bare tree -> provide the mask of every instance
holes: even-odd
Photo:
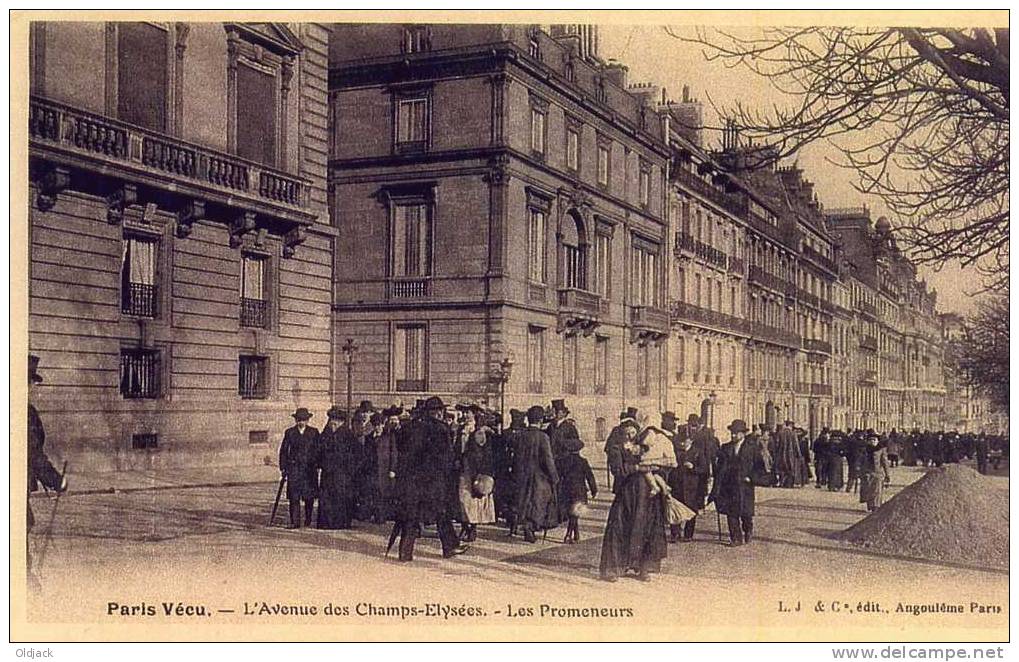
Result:
[[[976,312],[966,320],[966,337],[949,345],[948,358],[964,384],[973,387],[978,393],[987,397],[996,408],[1007,412],[1009,403],[1009,303],[1006,296],[998,295],[983,301]]]
[[[701,46],[706,59],[763,76],[791,102],[764,110],[739,103],[716,109],[724,119],[734,121],[749,138],[769,146],[759,161],[786,158],[811,142],[826,140],[842,155],[836,162],[859,173],[854,184],[859,192],[878,195],[899,219],[897,233],[914,260],[937,267],[953,260],[979,269],[989,290],[1004,291],[1008,288],[1009,182],[1009,30],[811,27],[764,29],[747,38],[719,30],[698,30],[687,35],[666,27],[669,35]]]

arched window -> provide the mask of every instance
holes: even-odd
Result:
[[[562,248],[562,281],[563,287],[585,290],[587,286],[587,240],[582,219],[576,212],[571,211],[565,217],[562,224],[560,241]]]

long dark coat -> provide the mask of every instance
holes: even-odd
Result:
[[[754,516],[755,500],[755,481],[759,475],[765,471],[764,461],[758,444],[745,438],[737,455],[735,451],[735,442],[727,443],[721,447],[716,464],[716,478],[712,493],[719,513],[732,516],[749,517]]]
[[[347,426],[341,426],[335,431],[326,430],[319,434],[317,463],[321,471],[317,527],[323,529],[348,529],[355,514],[358,477],[363,473],[364,459],[362,447]]]
[[[708,492],[710,475],[712,474],[710,468],[714,466],[720,447],[719,441],[708,427],[701,427],[692,434],[692,448],[694,448],[706,458],[709,468],[709,472],[698,475],[698,491],[706,495]]]
[[[398,454],[396,446],[396,429],[387,429],[379,436],[376,448],[377,462],[376,473],[378,484],[378,504],[379,512],[383,519],[390,519],[394,517],[396,488],[396,480],[395,475],[398,469]],[[391,472],[394,476],[390,477]]]
[[[513,438],[519,431],[509,428],[503,430],[501,434],[493,435],[489,442],[492,448],[493,476],[495,484],[493,493],[497,517],[508,518],[512,516],[515,505],[515,490],[512,472],[513,460]]]
[[[377,513],[379,487],[377,479],[378,467],[378,457],[377,453],[378,437],[372,432],[362,435],[358,440],[363,458],[361,470],[357,477],[357,517],[362,520],[367,521],[373,518]]]
[[[40,484],[49,489],[58,490],[62,482],[62,477],[49,460],[44,448],[45,442],[45,433],[42,421],[35,407],[29,404],[28,409],[27,433],[28,437],[28,451],[27,455],[28,463],[28,492],[37,491]],[[26,508],[27,524],[29,531],[34,525],[34,516],[30,504]]]
[[[708,456],[703,447],[696,447],[691,445],[689,449],[685,449],[681,446],[676,446],[676,454],[677,466],[669,472],[668,482],[672,492],[672,496],[694,511],[702,510],[705,506],[705,499],[707,495],[707,478],[710,474],[711,464]],[[685,463],[690,463],[692,468],[685,467]]]
[[[567,418],[557,424],[550,425],[547,431],[549,437],[551,449],[554,458],[558,458],[569,453],[566,449],[568,440],[580,438],[574,420]]]
[[[400,429],[397,435],[397,447],[399,455],[396,483],[397,503],[396,513],[399,520],[410,522],[435,523],[441,519],[448,519],[456,506],[455,493],[457,475],[453,446],[452,432],[448,425],[431,417],[423,417],[412,420]]]
[[[587,503],[589,491],[592,496],[597,494],[597,484],[592,470],[587,460],[577,453],[570,453],[555,459],[555,463],[560,477],[558,501],[561,520],[565,520],[571,513],[572,506],[576,503]]]
[[[303,435],[298,429],[296,425],[286,430],[280,447],[279,464],[281,471],[287,478],[287,500],[315,498],[318,488],[318,471],[316,453],[316,442],[320,432],[312,426],[306,426]]]
[[[601,553],[600,572],[603,577],[617,577],[629,570],[649,572],[659,572],[661,567],[661,560],[667,556],[666,524],[663,495],[652,496],[645,476],[640,472],[631,469],[627,474],[624,470],[616,480],[616,494],[608,515]],[[638,460],[623,448],[622,465],[628,468],[635,467]]]
[[[537,427],[530,427],[515,436],[514,461],[513,472],[516,491],[516,522],[523,524],[530,524],[533,529],[540,530],[554,528],[560,524],[557,494],[557,485],[559,478],[552,453],[548,436]]]

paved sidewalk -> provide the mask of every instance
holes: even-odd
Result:
[[[236,467],[207,467],[92,473],[68,473],[69,485],[67,496],[75,495],[206,487],[227,487],[243,485],[278,482],[280,476],[278,467],[271,465],[252,465]],[[41,490],[35,495],[44,495]]]

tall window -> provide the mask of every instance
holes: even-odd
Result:
[[[686,344],[685,337],[679,335],[676,339],[675,372],[677,382],[682,381],[685,372],[686,360]]]
[[[236,80],[237,132],[237,155],[266,165],[275,165],[277,161],[277,78],[275,72],[250,65],[242,61],[238,64]]]
[[[157,314],[156,262],[158,241],[134,236],[124,238],[121,277],[121,309],[124,314],[142,317],[155,318]]]
[[[684,268],[680,267],[677,269],[676,290],[676,294],[678,302],[685,302],[687,298],[686,295],[686,273]]]
[[[716,296],[716,303],[718,311],[721,312],[723,311],[723,307],[722,284],[720,280],[715,282]]]
[[[720,342],[716,348],[716,383],[720,383],[723,370],[723,346]]]
[[[263,356],[246,355],[239,357],[238,386],[238,394],[245,399],[264,399],[268,397],[269,391],[268,358]]]
[[[711,382],[712,360],[712,343],[708,340],[705,344],[706,346],[705,353],[706,351],[705,358],[706,358],[704,368],[705,382]]]
[[[695,274],[694,302],[695,306],[702,307],[702,278],[700,274]]]
[[[403,30],[401,45],[403,53],[412,53],[425,52],[431,50],[431,39],[430,28],[427,26],[406,26]]]
[[[531,149],[533,153],[541,156],[545,155],[547,115],[547,110],[536,105],[532,105],[531,110]]]
[[[161,380],[160,352],[156,350],[144,349],[131,349],[123,348],[120,354],[120,392],[122,397],[131,399],[142,398],[156,398],[160,396]]]
[[[610,294],[611,272],[611,236],[600,232],[595,234],[595,292],[607,298]]]
[[[737,365],[737,350],[736,346],[732,346],[730,354],[730,384],[734,384],[736,379]]]
[[[527,350],[528,366],[528,391],[536,393],[540,393],[543,389],[544,365],[544,345],[545,329],[540,327],[530,326],[528,328]]]
[[[395,386],[397,391],[424,391],[427,387],[427,329],[422,325],[400,325],[395,328],[393,353],[394,359],[393,369],[395,378]]]
[[[641,306],[656,306],[660,304],[659,249],[658,244],[634,236],[632,267],[632,305]]]
[[[651,173],[650,166],[642,165],[639,174],[639,204],[645,207],[648,206],[650,197],[650,183]]]
[[[702,357],[702,345],[699,339],[694,341],[695,345],[694,366],[694,381],[696,381],[701,371]]]
[[[395,213],[393,239],[393,275],[397,277],[422,277],[430,275],[431,259],[431,238],[428,205],[424,203],[401,203],[394,206]]]
[[[117,117],[123,121],[158,131],[165,131],[167,127],[167,102],[168,78],[167,41],[169,37],[167,31],[155,25],[139,22],[116,23],[117,39]]]
[[[730,292],[730,315],[735,316],[736,314],[736,303],[737,295],[736,286],[732,286]]]
[[[576,127],[569,127],[566,133],[566,165],[568,169],[575,172],[579,170],[580,156],[580,129]]]
[[[546,231],[546,214],[543,210],[532,208],[529,211],[528,249],[528,277],[530,281],[543,284],[546,280],[546,247],[545,243]]]
[[[639,395],[646,396],[650,394],[650,356],[649,358],[650,348],[646,345],[637,348],[637,366],[638,388]]]
[[[541,55],[540,44],[539,40],[537,36],[531,36],[529,40],[529,55],[533,58],[541,61]]]
[[[561,240],[563,265],[562,286],[568,288],[587,289],[587,249],[583,225],[580,219],[572,214],[568,214],[562,224],[562,236]]]
[[[241,326],[248,327],[264,328],[267,324],[267,303],[265,289],[265,269],[267,260],[263,257],[251,255],[243,255],[241,263],[241,301],[240,322]]]
[[[576,394],[577,390],[578,358],[578,339],[576,333],[563,337],[563,388],[566,393]]]
[[[609,361],[609,337],[597,336],[595,340],[594,390],[596,394],[604,394],[607,392]]]
[[[397,149],[401,151],[419,151],[424,149],[428,141],[429,129],[429,99],[425,94],[397,99],[396,117],[397,135],[396,134]]]
[[[610,148],[608,144],[603,143],[598,145],[597,154],[597,181],[600,186],[607,187],[609,183],[610,171]]]

